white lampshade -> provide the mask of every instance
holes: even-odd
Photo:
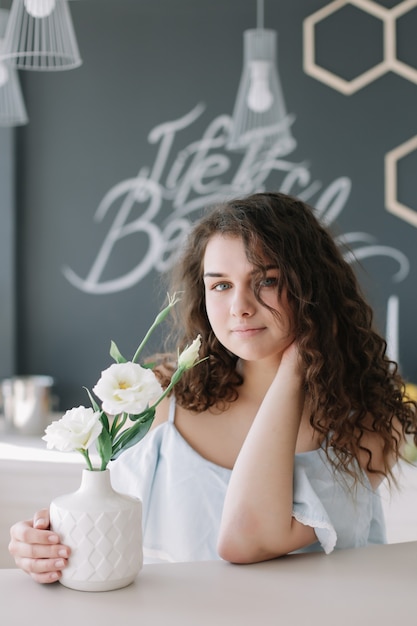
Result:
[[[277,36],[275,31],[262,28],[257,28],[244,31],[244,56],[243,69],[232,118],[232,127],[228,144],[229,149],[234,150],[244,149],[253,142],[261,139],[266,147],[274,145],[278,146],[283,154],[287,154],[293,149],[295,142],[290,129],[291,121],[287,114],[276,63],[276,44]]]
[[[28,118],[21,90],[17,72],[7,61],[0,61],[0,126],[16,126],[28,123]],[[9,15],[9,10],[0,9],[0,56],[3,44],[3,38]]]
[[[17,68],[30,70],[47,71],[67,70],[77,67],[82,63],[80,56],[67,0],[13,0],[5,36],[4,44],[0,60],[7,60]]]

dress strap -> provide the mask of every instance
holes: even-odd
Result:
[[[169,411],[168,418],[168,422],[173,424],[175,419],[176,401],[175,396],[176,395],[172,394],[170,400]]]

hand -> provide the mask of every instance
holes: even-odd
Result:
[[[51,583],[57,581],[60,577],[63,569],[67,564],[67,560],[70,554],[70,548],[61,544],[58,535],[49,530],[49,511],[45,509],[35,513],[33,520],[17,522],[10,529],[11,540],[9,544],[9,552],[14,558],[17,567],[29,574],[37,583]]]
[[[299,352],[298,344],[296,340],[293,340],[282,353],[279,371],[282,375],[284,371],[289,373],[292,376],[297,376],[303,379],[304,377],[304,373],[303,362]]]

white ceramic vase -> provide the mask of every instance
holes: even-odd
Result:
[[[142,509],[140,500],[117,492],[112,488],[109,470],[93,471],[83,469],[81,487],[73,493],[64,495],[54,499],[50,506],[51,528],[61,537],[61,542],[71,548],[71,554],[67,566],[63,571],[60,581],[65,587],[85,591],[107,591],[127,586],[134,580],[142,567],[143,560],[142,541]]]

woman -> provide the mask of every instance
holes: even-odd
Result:
[[[142,497],[144,509],[144,544],[146,560],[185,560],[221,558],[240,563],[261,561],[296,551],[355,547],[385,540],[382,510],[376,490],[383,478],[390,478],[406,435],[411,433],[417,443],[416,404],[404,397],[404,383],[385,353],[386,343],[372,326],[372,312],[361,295],[355,276],[326,230],[319,224],[310,208],[301,201],[279,193],[263,193],[221,204],[203,217],[192,229],[174,273],[174,290],[183,292],[178,318],[180,348],[190,343],[198,333],[203,338],[200,356],[209,358],[188,372],[175,388],[175,396],[158,411],[151,434],[112,465],[112,477],[114,488]],[[48,528],[48,511],[36,514],[32,522],[21,522],[12,527],[10,549],[18,565],[41,583],[58,579],[70,552]]]

